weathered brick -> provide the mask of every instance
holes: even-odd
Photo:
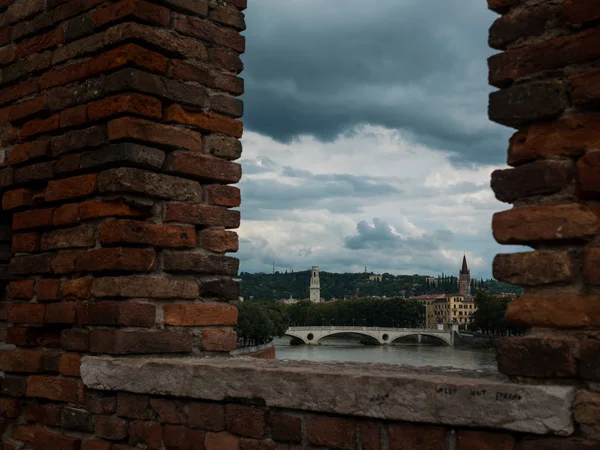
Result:
[[[29,299],[33,298],[34,294],[35,286],[36,281],[32,279],[24,280],[10,282],[8,286],[8,294],[9,298],[14,299]]]
[[[244,14],[238,9],[232,5],[220,5],[216,8],[212,9],[209,15],[210,20],[242,30],[246,29]]]
[[[94,246],[95,242],[95,229],[92,227],[81,226],[72,228],[51,231],[42,235],[41,242],[41,250],[43,251],[68,248],[81,248]]]
[[[29,376],[27,383],[27,396],[72,403],[78,403],[81,399],[82,392],[80,383],[76,380],[42,376]]]
[[[92,219],[104,217],[143,217],[145,213],[130,206],[121,200],[108,202],[94,201],[87,201],[80,204],[79,209],[79,215],[82,220]]]
[[[42,371],[42,365],[44,353],[40,351],[30,350],[6,350],[1,352],[0,353],[0,370],[8,372],[20,372],[33,373]]]
[[[84,409],[69,407],[64,407],[61,413],[61,426],[63,428],[86,432],[94,432],[94,418],[89,412]]]
[[[222,226],[226,228],[238,228],[240,224],[240,215],[239,211],[225,209],[212,206],[186,204],[168,203],[164,218],[165,222],[182,222],[208,226]]]
[[[4,104],[21,98],[36,92],[38,91],[38,79],[30,79],[9,87],[3,88],[0,92],[0,104]]]
[[[241,95],[244,91],[244,82],[242,78],[226,73],[210,71],[209,69],[180,60],[172,60],[170,63],[168,73],[171,78],[180,79],[197,82],[205,86],[229,92],[235,95]]]
[[[5,123],[12,122],[26,118],[46,110],[47,108],[47,95],[41,95],[32,99],[26,100],[16,104],[0,109],[0,122]]]
[[[221,133],[238,138],[242,137],[243,131],[243,124],[242,122],[219,114],[200,112],[183,109],[180,105],[172,105],[165,111],[165,121],[174,122],[195,127],[205,131]]]
[[[19,303],[17,304],[10,304],[8,312],[8,323],[34,325],[44,325],[45,305],[28,303]]]
[[[61,354],[59,360],[59,373],[64,376],[80,377],[81,355],[73,353],[69,354]]]
[[[129,430],[131,444],[144,444],[153,450],[159,450],[163,448],[163,432],[161,424],[156,422],[144,421],[138,420],[131,422]]]
[[[93,440],[89,439],[82,442],[81,450],[111,450],[111,444],[107,442],[98,440]]]
[[[152,327],[156,321],[156,306],[150,303],[127,302],[119,304],[119,324],[126,326],[147,327]]]
[[[493,216],[492,226],[495,238],[500,244],[524,244],[538,241],[583,238],[597,234],[600,230],[597,214],[580,204],[564,204],[562,205],[518,208],[498,213]]]
[[[206,450],[240,450],[240,438],[229,433],[225,432],[207,432],[205,439],[205,446]]]
[[[162,106],[160,101],[156,98],[140,94],[122,94],[109,97],[91,103],[87,106],[89,119],[93,121],[104,119],[118,114],[127,113],[139,114],[147,117],[160,119],[162,116]]]
[[[161,74],[166,74],[168,58],[155,52],[146,49],[136,44],[128,44],[105,52],[91,59],[89,63],[89,71],[91,75],[107,72],[111,70],[127,64],[133,64],[144,69]]]
[[[5,192],[2,198],[2,209],[9,210],[24,207],[31,206],[33,201],[34,192],[28,189],[18,189],[14,190]]]
[[[22,327],[9,327],[7,330],[7,334],[5,340],[6,343],[16,345],[23,347],[36,347],[40,344],[42,337],[42,333],[38,328]]]
[[[85,404],[87,410],[94,414],[105,415],[111,415],[116,412],[117,404],[117,398],[115,393],[105,393],[98,391],[93,392],[89,390],[86,394]]]
[[[163,307],[164,321],[165,325],[180,326],[236,325],[238,314],[237,308],[231,305],[224,304],[202,303],[181,303],[179,304],[168,304]]]
[[[568,23],[578,25],[583,24],[590,21],[594,21],[600,19],[600,12],[597,8],[597,4],[592,0],[564,0],[564,18]]]
[[[244,108],[243,101],[226,94],[221,94],[215,93],[210,96],[210,107],[209,109],[211,112],[223,114],[230,117],[235,118],[241,118],[244,112]]]
[[[502,338],[497,344],[497,354],[498,368],[501,373],[512,376],[520,376],[542,378],[572,377],[576,375],[577,368],[574,353],[574,346],[572,342],[560,339],[528,336],[529,337],[512,337]]]
[[[77,329],[67,329],[62,331],[61,336],[61,347],[66,350],[72,351],[87,352],[89,348],[89,333],[87,330]]]
[[[221,134],[213,133],[206,137],[204,141],[204,148],[206,152],[214,155],[215,156],[229,160],[236,160],[241,156],[242,148],[241,142],[235,138]]]
[[[69,204],[63,205],[57,208],[54,213],[53,219],[53,223],[55,226],[66,225],[70,225],[78,223],[80,219],[79,214],[79,204],[75,203],[76,204]]]
[[[581,390],[577,393],[573,406],[575,420],[579,424],[584,436],[588,437],[590,439],[598,439],[600,436],[600,393]]]
[[[96,416],[95,421],[95,432],[96,436],[105,439],[118,441],[124,439],[128,436],[128,422],[125,420],[117,417],[105,416]]]
[[[513,169],[497,170],[492,173],[492,177],[491,186],[498,200],[505,202],[511,203],[519,199],[539,195],[550,195],[558,192],[567,186],[573,178],[573,164],[569,161],[542,160],[523,165]]]
[[[193,428],[198,428],[203,430],[216,432],[225,430],[225,409],[224,405],[214,403],[194,402],[189,404],[187,409],[188,413],[188,425]]]
[[[240,52],[245,52],[245,37],[241,35],[236,31],[220,27],[210,22],[194,17],[179,15],[175,17],[174,24],[176,30],[180,32],[200,39],[206,41],[221,45]]]
[[[155,224],[129,220],[112,220],[102,224],[99,229],[99,242],[103,245],[108,245],[128,243],[135,244],[145,244],[157,247],[174,248],[192,248],[196,247],[196,233],[194,227],[173,225]]]
[[[393,424],[388,426],[389,444],[389,448],[404,448],[408,450],[446,450],[449,448],[447,442],[446,431],[443,427],[435,426],[426,426],[407,424]]]
[[[516,440],[514,436],[506,433],[497,433],[466,430],[460,430],[457,434],[457,450],[514,450],[516,446]]]
[[[488,115],[491,120],[503,125],[518,128],[535,121],[549,120],[558,117],[569,105],[569,99],[563,82],[554,80],[545,80],[516,85],[490,94]]]
[[[152,409],[159,415],[161,423],[176,424],[185,424],[187,421],[187,415],[185,411],[184,403],[168,399],[152,398],[150,402]],[[171,427],[175,429],[180,427]]]
[[[600,29],[591,29],[574,35],[562,36],[552,39],[544,40],[538,43],[509,50],[503,53],[495,55],[489,58],[489,83],[500,88],[509,85],[513,80],[544,70],[558,69],[573,64],[578,64],[597,59],[600,55]]]
[[[50,301],[59,300],[62,298],[61,293],[61,280],[55,279],[39,279],[36,285],[36,297],[38,301]]]
[[[87,105],[80,105],[75,107],[64,110],[60,113],[60,124],[61,128],[79,126],[84,124],[88,121],[87,112]]]
[[[219,68],[236,73],[242,72],[244,66],[239,53],[223,47],[212,47],[208,49],[209,59],[213,65]]]
[[[55,137],[51,138],[50,145],[52,155],[57,156],[72,151],[100,146],[107,142],[107,130],[105,126],[101,125],[97,125],[83,129],[71,131]]]
[[[109,122],[108,127],[109,139],[112,141],[122,139],[134,139],[177,148],[185,148],[194,151],[202,151],[202,139],[201,134],[191,130],[170,125],[166,125],[142,119],[127,117],[123,117]]]
[[[36,433],[40,433],[45,432],[44,428],[37,424],[32,424],[30,425],[17,425],[13,426],[12,432],[10,436],[13,440],[20,441],[27,444],[33,444]]]
[[[145,272],[154,270],[156,266],[156,254],[154,250],[149,249],[127,248],[116,247],[114,248],[100,248],[84,251],[76,251],[60,253],[52,260],[52,268],[55,273],[65,273],[86,271],[88,272],[111,271],[128,271]]]
[[[32,181],[42,181],[49,180],[54,177],[54,163],[51,161],[29,165],[15,169],[14,174],[14,182],[19,184],[24,183],[28,183]]]
[[[547,4],[539,4],[527,8],[515,9],[495,21],[489,31],[489,38],[488,42],[491,47],[497,49],[505,49],[507,45],[525,38],[529,38],[541,35],[549,29],[557,25],[561,15],[562,9],[559,5]]]
[[[118,20],[133,17],[159,25],[168,26],[170,19],[170,11],[166,8],[143,1],[133,0],[123,0],[121,1],[96,11],[92,17],[93,22],[93,27],[96,28]]]
[[[33,450],[45,450],[50,448],[54,450],[80,450],[81,442],[79,438],[50,432],[45,430],[35,433]]]
[[[355,448],[356,436],[356,425],[354,421],[350,419],[345,419],[322,416],[309,416],[306,421],[308,441],[312,444],[319,446],[324,446],[336,449],[343,449],[350,450]],[[397,448],[392,445],[391,448]]]
[[[52,254],[41,254],[39,255],[16,256],[11,259],[9,267],[10,267],[10,272],[14,275],[46,274],[51,272],[51,266],[50,266],[53,256]]]
[[[19,59],[31,54],[40,52],[46,49],[58,46],[64,41],[64,32],[62,27],[57,27],[57,28],[46,33],[22,41],[17,45],[15,55]]]
[[[98,174],[87,174],[59,180],[53,180],[48,183],[48,186],[44,192],[39,196],[47,202],[52,202],[86,196],[92,194],[96,191]]]
[[[549,328],[579,328],[600,326],[600,296],[592,294],[582,294],[570,292],[528,293],[510,302],[506,311],[506,319],[511,323],[527,327],[534,326]]]
[[[194,202],[197,203],[201,201],[201,188],[198,182],[167,175],[159,174],[135,168],[119,168],[117,169],[110,169],[103,172],[98,176],[98,188],[100,192],[107,193],[128,192],[148,195],[154,197],[173,200]]]
[[[40,423],[47,426],[60,427],[60,420],[62,405],[56,404],[37,404],[33,403],[28,406],[25,414],[25,418],[27,421]]]
[[[584,440],[580,438],[567,439],[565,438],[541,438],[537,439],[526,439],[521,442],[520,446],[520,450],[600,450],[600,444],[596,441]]]
[[[518,285],[533,286],[557,283],[567,283],[573,281],[576,270],[573,264],[571,257],[567,251],[560,251],[540,250],[532,252],[509,254],[502,254],[496,255],[493,264],[493,275],[495,279]]]
[[[190,352],[192,348],[191,336],[187,333],[176,331],[124,331],[92,330],[90,333],[90,351],[94,353],[119,354],[175,353]]]
[[[176,450],[204,450],[204,433],[200,431],[192,430],[186,427],[173,425],[166,425],[164,429],[164,443],[166,448]]]
[[[5,375],[0,386],[2,395],[13,397],[24,397],[26,393],[27,385],[27,377],[21,376]]]
[[[261,440],[246,438],[242,438],[240,441],[240,450],[277,450],[279,447],[275,443],[275,442],[269,439]]]
[[[198,297],[199,292],[198,285],[193,280],[184,280],[167,278],[141,277],[108,277],[95,279],[93,284],[92,293],[98,297],[137,297],[160,298],[178,298],[193,299]]]
[[[589,380],[600,381],[600,340],[589,338],[591,339],[584,339],[580,344],[580,352],[579,356],[580,362],[580,374],[582,378]]]
[[[231,432],[239,435],[257,438],[263,438],[265,431],[265,412],[264,410],[241,405],[231,404],[226,406],[226,421],[227,429]]]
[[[199,240],[199,246],[204,249],[219,253],[233,252],[237,252],[239,245],[239,241],[237,233],[229,231],[209,229],[200,232],[198,236]]]
[[[274,440],[282,442],[299,443],[302,441],[302,419],[299,417],[281,413],[270,412],[268,421],[271,432],[271,436]]]
[[[592,70],[572,75],[570,78],[572,93],[571,91],[571,96],[573,104],[582,107],[589,106],[596,107],[600,102],[600,70]]]
[[[600,150],[593,150],[588,152],[581,158],[579,160],[577,164],[577,173],[578,183],[581,193],[587,196],[592,196],[598,194],[600,191],[600,182],[598,174],[600,173]]]
[[[78,325],[110,325],[115,326],[119,324],[119,304],[116,302],[87,302],[78,304]]]
[[[596,248],[592,247],[585,250],[584,257],[584,281],[588,284],[596,285],[600,285],[600,272],[598,269],[600,266],[600,248]]]
[[[201,340],[201,349],[205,351],[228,352],[235,350],[237,343],[237,335],[235,331],[214,329],[206,329],[202,331]]]
[[[178,271],[202,273],[217,275],[236,275],[239,267],[239,261],[238,259],[225,256],[200,253],[167,251],[163,251],[163,268],[167,271]]]
[[[45,133],[59,129],[60,123],[60,116],[57,114],[45,119],[35,119],[25,123],[22,127],[20,133],[20,137],[25,140],[36,135]]]
[[[228,302],[237,301],[240,293],[240,283],[230,278],[223,279],[220,279],[202,282],[201,287],[200,296],[206,299],[216,299],[220,301],[226,301]]]
[[[167,168],[170,172],[190,176],[205,181],[214,181],[224,183],[237,183],[241,178],[242,172],[241,165],[231,162],[196,153],[178,151],[171,153],[167,159]]]
[[[75,302],[59,302],[57,303],[51,303],[46,306],[46,310],[44,320],[46,324],[55,324],[68,325],[77,323],[78,316],[77,311],[79,305]]]
[[[241,203],[241,196],[240,189],[234,186],[220,185],[210,185],[204,187],[207,202],[212,205],[230,207],[238,207]]]

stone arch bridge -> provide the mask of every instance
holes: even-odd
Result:
[[[330,326],[316,327],[311,326],[309,327],[291,327],[284,333],[288,336],[298,338],[308,345],[316,345],[323,338],[330,336],[345,334],[356,334],[373,338],[381,345],[388,345],[401,338],[408,336],[417,336],[420,342],[422,336],[426,336],[436,338],[442,341],[449,346],[454,346],[454,330],[440,330],[420,328],[394,328],[372,327],[346,326]]]

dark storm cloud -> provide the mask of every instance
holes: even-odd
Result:
[[[387,222],[378,218],[373,218],[373,225],[368,224],[366,221],[362,221],[357,224],[357,234],[345,237],[345,247],[352,250],[372,249],[375,250],[388,250],[393,249],[414,252],[418,251],[427,252],[438,250],[449,243],[454,237],[453,233],[447,230],[437,230],[433,232],[425,234],[419,237],[403,237],[397,234]]]
[[[410,140],[433,147],[453,151],[472,161],[501,161],[509,131],[487,122],[487,78],[486,59],[491,53],[487,46],[487,29],[495,17],[485,9],[485,2],[480,0],[378,0],[371,2],[359,0],[259,0],[246,10],[248,50],[245,58],[247,87],[245,96],[247,128],[287,141],[300,134],[313,134],[322,139],[331,139],[344,130],[360,123],[370,123],[405,130]]]

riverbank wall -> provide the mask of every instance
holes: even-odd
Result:
[[[230,355],[234,357],[247,357],[263,359],[276,359],[276,350],[273,340],[269,343],[257,346],[253,346],[244,348],[240,348],[230,352]]]

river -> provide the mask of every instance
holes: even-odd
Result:
[[[490,370],[497,371],[494,350],[477,349],[409,343],[387,346],[372,346],[360,344],[359,339],[335,337],[321,340],[320,345],[312,346],[308,345],[294,346],[289,345],[289,338],[280,338],[275,340],[277,359],[319,361],[345,361],[379,363],[396,364],[403,364],[413,366],[425,366],[450,367],[475,370]]]

